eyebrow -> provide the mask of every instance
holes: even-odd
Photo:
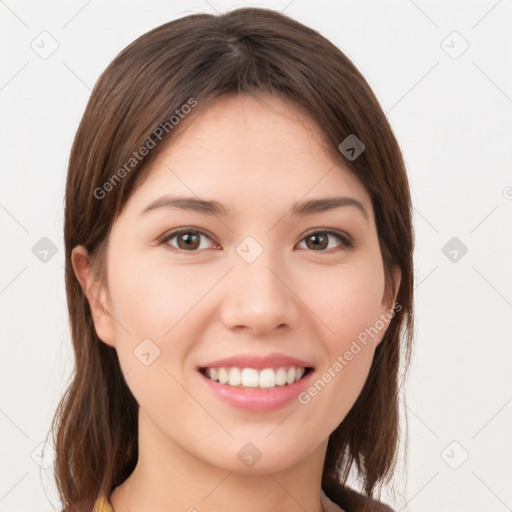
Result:
[[[204,200],[192,197],[173,197],[164,195],[154,201],[144,208],[140,213],[140,216],[157,209],[178,209],[188,211],[194,211],[202,214],[229,217],[235,217],[234,212],[217,201],[211,200]],[[292,216],[297,217],[327,211],[341,207],[349,206],[354,207],[363,214],[366,220],[369,221],[369,217],[368,213],[361,202],[352,197],[327,197],[298,202],[292,207],[290,212]]]

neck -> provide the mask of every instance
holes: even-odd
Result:
[[[224,512],[260,512],[264,510],[268,512],[305,512],[323,512],[321,501],[321,478],[327,443],[327,439],[296,464],[286,469],[274,471],[270,468],[264,469],[257,464],[251,469],[237,471],[212,465],[181,447],[150,422],[141,408],[139,412],[139,450],[137,466],[125,482],[114,490],[110,498],[114,511],[131,512],[149,509],[153,512],[216,512],[220,510]]]

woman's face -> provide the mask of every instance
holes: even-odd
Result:
[[[148,178],[136,191],[111,229],[107,258],[108,282],[98,297],[110,314],[101,313],[93,304],[96,330],[104,342],[115,347],[128,385],[140,406],[146,430],[159,438],[160,446],[174,446],[214,466],[233,471],[275,471],[285,469],[317,451],[350,410],[365,383],[375,349],[389,323],[392,302],[384,303],[384,272],[371,202],[368,193],[345,168],[331,159],[322,148],[320,138],[308,117],[287,101],[267,96],[268,108],[249,96],[225,95],[196,117],[183,121],[183,129],[153,164]],[[346,198],[333,208],[298,208],[315,199]],[[190,198],[174,205],[164,205],[167,198]],[[213,205],[200,206],[199,201],[212,201]]]

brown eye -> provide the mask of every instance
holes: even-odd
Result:
[[[307,248],[312,250],[316,252],[327,252],[326,249],[331,248],[332,250],[333,246],[329,247],[329,238],[332,237],[338,239],[341,243],[342,248],[349,248],[353,246],[352,242],[345,236],[340,233],[332,231],[320,231],[311,233],[302,240],[305,241]]]
[[[187,229],[176,230],[164,236],[158,241],[159,245],[166,244],[178,252],[193,254],[194,252],[198,252],[202,249],[210,248],[202,243],[202,238],[212,241],[211,237],[201,230]],[[325,230],[311,233],[302,239],[301,243],[305,242],[306,248],[315,252],[324,253],[329,253],[344,249],[352,248],[354,245],[349,237],[337,232]],[[333,245],[330,241],[336,238],[339,242],[336,250],[336,244]],[[172,243],[170,242],[176,238],[176,242]]]
[[[189,230],[182,230],[171,232],[159,241],[159,244],[167,244],[180,251],[189,252],[198,252],[198,249],[203,249],[208,247],[202,247],[202,237],[211,240],[211,238],[202,231],[193,230],[187,229]],[[170,241],[176,239],[176,245],[169,243]]]
[[[177,235],[178,247],[181,249],[197,249],[200,245],[200,235],[196,233],[185,233]]]
[[[313,234],[305,238],[306,242],[307,240],[306,245],[311,249],[326,249],[328,246],[328,236],[324,234]]]

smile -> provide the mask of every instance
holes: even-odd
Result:
[[[233,387],[244,388],[253,388],[268,389],[277,388],[289,385],[299,381],[313,369],[313,368],[289,366],[290,367],[264,368],[259,370],[252,368],[229,367],[203,368],[199,370],[204,376],[215,382]]]

